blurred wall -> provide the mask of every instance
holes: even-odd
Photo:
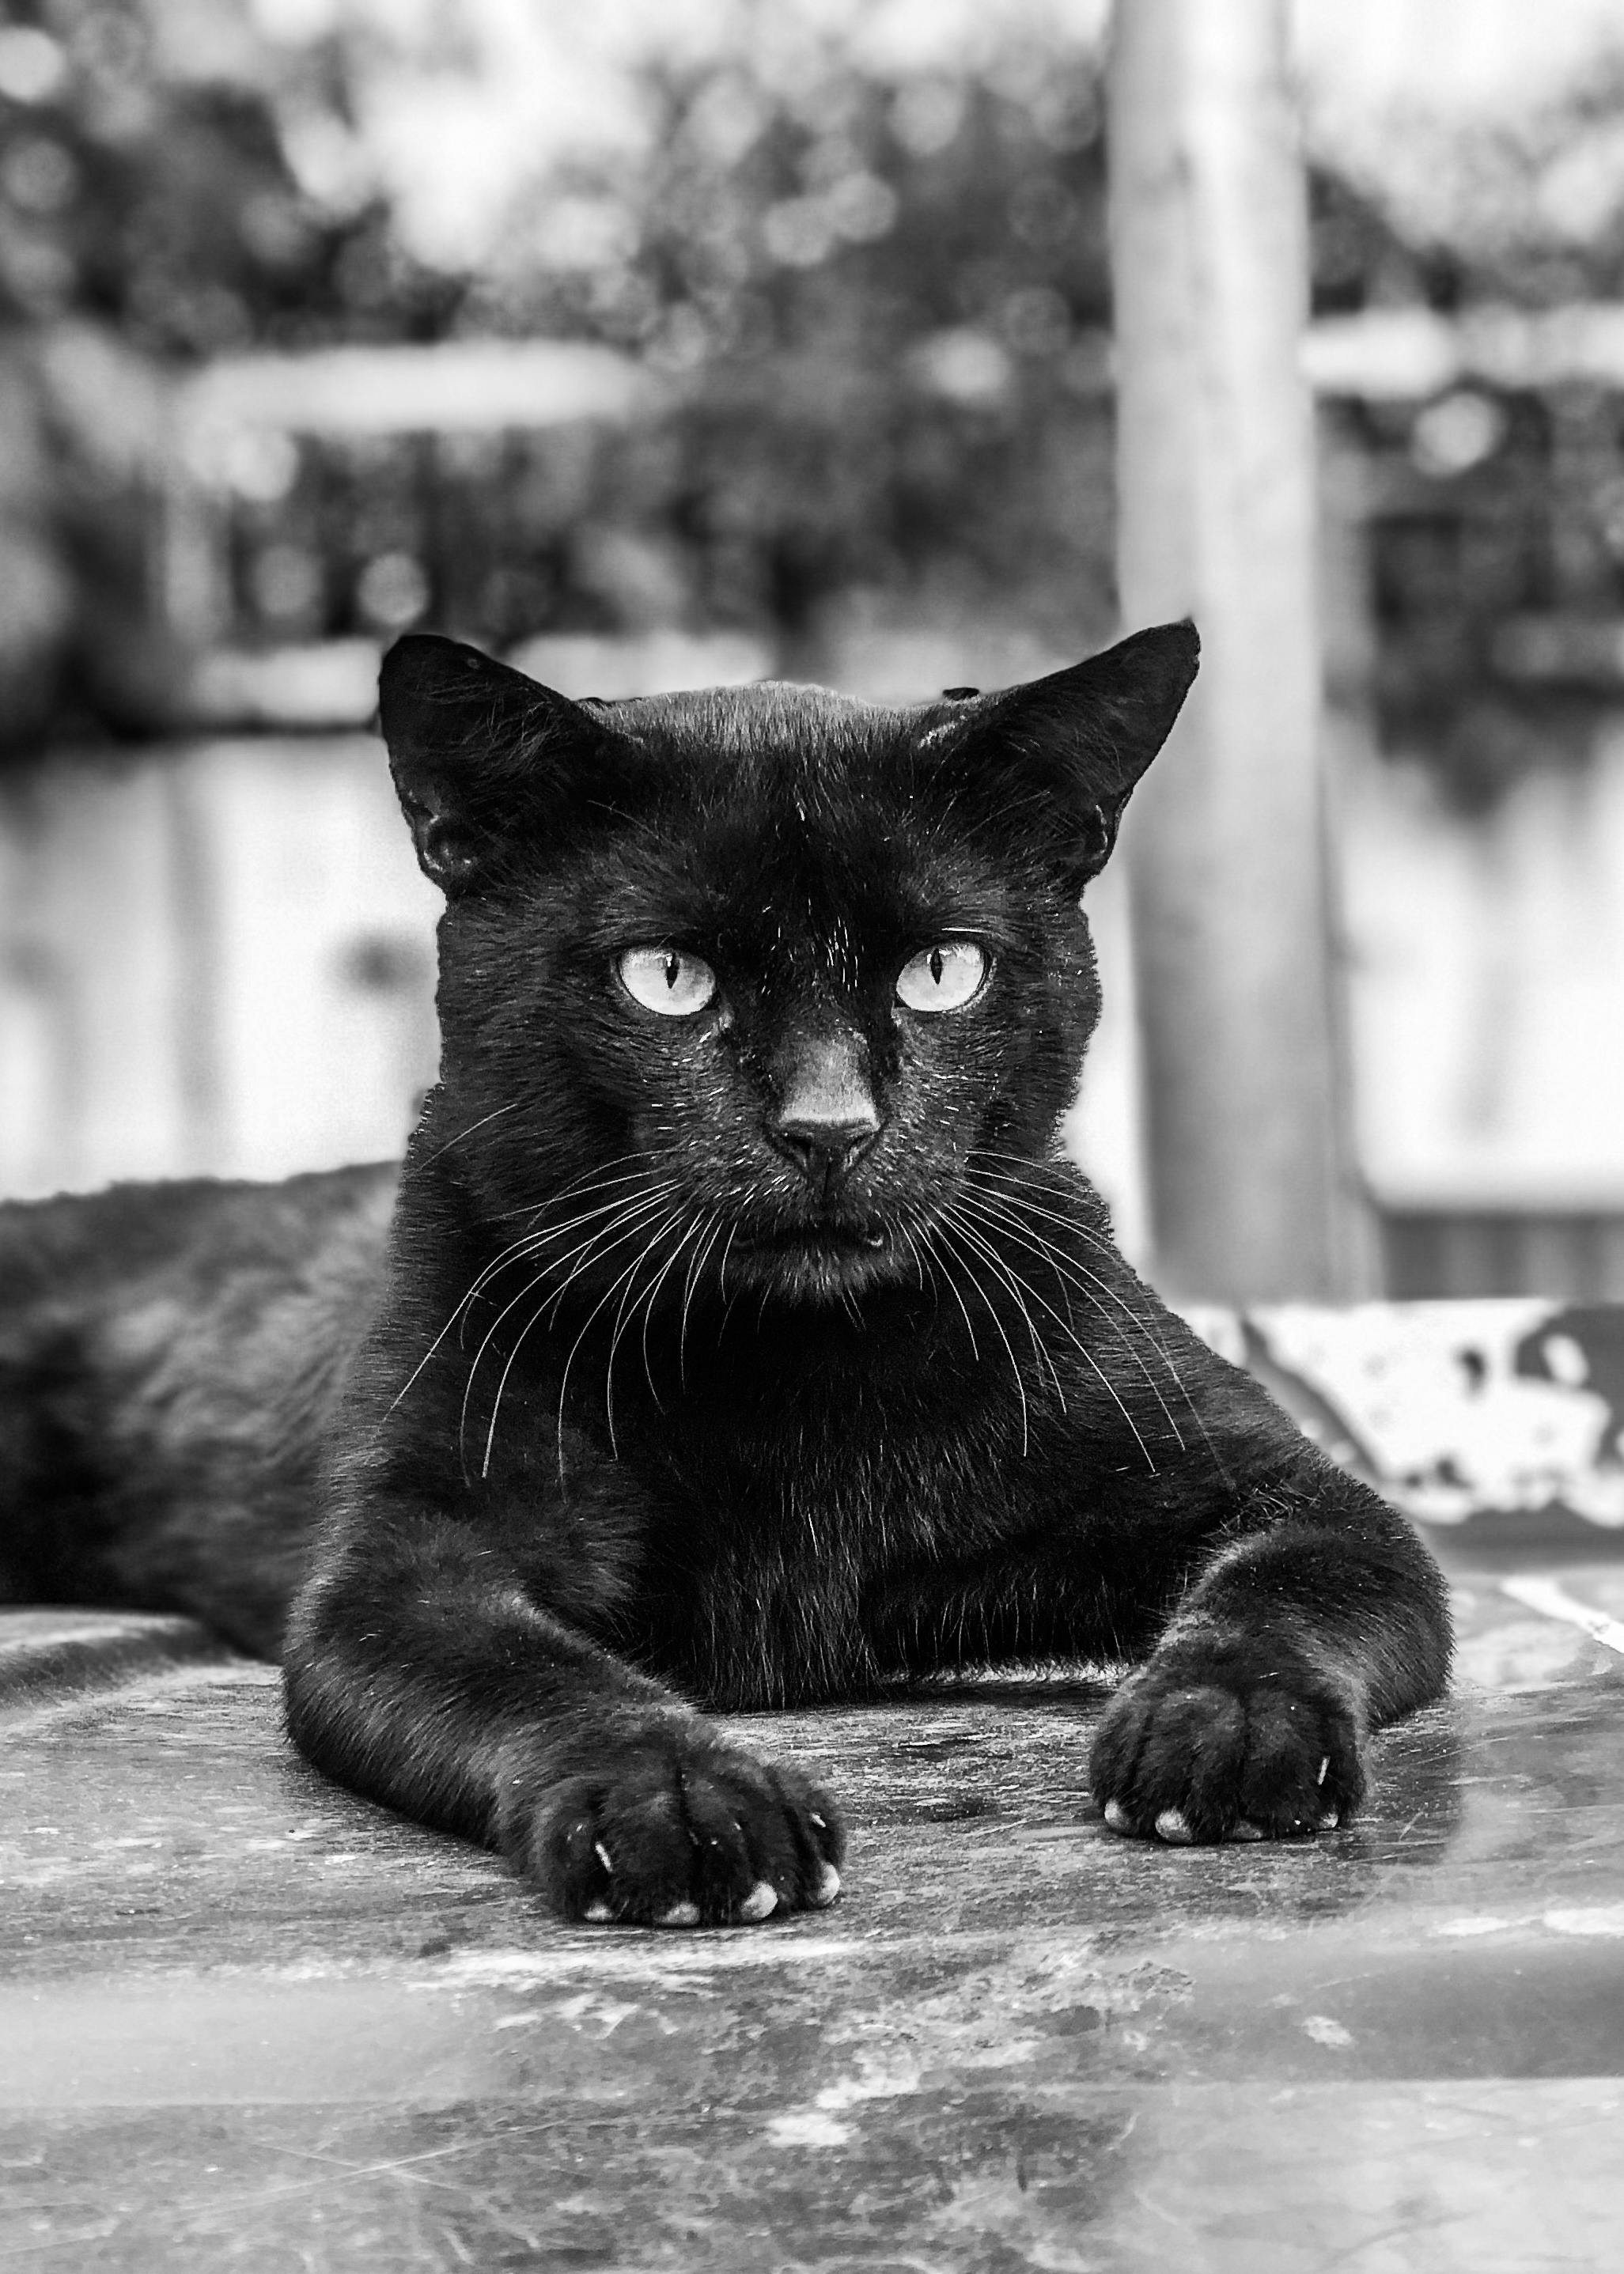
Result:
[[[228,742],[162,751],[118,769],[70,756],[6,789],[0,807],[0,1193],[21,1197],[120,1178],[201,1174],[259,1177],[398,1152],[436,1069],[433,935],[440,897],[418,872],[377,742],[356,736]]]

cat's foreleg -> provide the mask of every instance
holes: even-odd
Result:
[[[418,1819],[498,1849],[563,1918],[680,1926],[748,1923],[831,1902],[839,1892],[844,1834],[835,1805],[802,1774],[731,1744],[683,1698],[598,1645],[529,1592],[501,1551],[442,1518],[373,1510],[370,1523],[329,1542],[293,1612],[284,1658],[288,1730],[305,1757],[339,1782]]]
[[[1147,1661],[1113,1698],[1093,1743],[1091,1786],[1114,1829],[1178,1842],[1300,1835],[1332,1829],[1352,1815],[1364,1793],[1363,1745],[1371,1730],[1439,1696],[1447,1678],[1451,1633],[1442,1576],[1409,1525],[1374,1495],[1317,1455],[1307,1456],[1293,1474],[1244,1493],[1216,1541],[1210,1542]]]

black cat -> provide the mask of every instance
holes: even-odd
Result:
[[[1194,630],[1171,625],[1030,686],[889,710],[782,684],[611,704],[573,703],[449,640],[410,636],[385,661],[381,721],[422,866],[441,886],[443,1071],[400,1172],[359,1170],[271,1188],[178,1186],[5,1211],[0,1487],[10,1593],[190,1608],[256,1650],[283,1649],[289,1729],[307,1758],[359,1792],[502,1850],[565,1916],[687,1924],[752,1919],[828,1901],[839,1887],[840,1817],[804,1778],[725,1741],[698,1711],[847,1699],[953,1663],[1063,1655],[1146,1660],[1110,1704],[1093,1743],[1092,1788],[1117,1830],[1184,1841],[1309,1833],[1344,1819],[1361,1796],[1363,1736],[1439,1692],[1450,1650],[1441,1580],[1407,1524],[1310,1446],[1256,1383],[1214,1356],[1121,1260],[1098,1196],[1055,1148],[1099,1001],[1082,890],[1108,856],[1126,797],[1168,732],[1197,666]]]

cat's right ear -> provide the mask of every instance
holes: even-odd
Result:
[[[971,811],[978,806],[995,825],[1034,838],[1060,869],[1069,889],[1080,892],[1108,859],[1129,795],[1167,737],[1197,670],[1200,644],[1194,625],[1183,621],[1141,630],[1079,665],[991,695],[962,689],[931,710],[920,748],[940,751],[943,773],[959,776],[961,800]]]
[[[565,823],[570,802],[589,780],[606,791],[614,779],[616,754],[630,755],[626,739],[593,712],[463,643],[432,634],[409,634],[397,640],[383,658],[380,678],[380,717],[393,776],[422,869],[449,896],[465,892],[501,870],[523,846]]]

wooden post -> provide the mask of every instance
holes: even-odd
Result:
[[[1304,185],[1285,71],[1285,0],[1116,0],[1108,85],[1111,228],[1118,382],[1119,591],[1125,628],[1193,616],[1203,637],[1203,671],[1173,739],[1132,805],[1126,827],[1144,1050],[1155,1274],[1171,1294],[1241,1301],[1350,1293],[1359,1208],[1344,1167],[1342,1093],[1332,1015],[1319,772],[1320,686],[1314,600],[1314,451],[1311,407],[1298,362],[1308,299]]]

